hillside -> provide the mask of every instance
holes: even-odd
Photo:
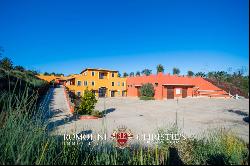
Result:
[[[29,94],[38,93],[38,97],[43,97],[41,96],[46,93],[49,87],[47,82],[36,77],[35,74],[29,71],[7,70],[0,68],[0,92],[2,95],[2,96],[10,94],[21,94],[27,89]],[[4,103],[0,103],[0,112],[1,112],[3,104]],[[38,98],[39,101],[40,98]]]

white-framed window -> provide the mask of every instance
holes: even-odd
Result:
[[[88,82],[86,81],[84,81],[84,86],[88,86]]]
[[[79,79],[77,82],[77,86],[81,86],[81,81]]]
[[[112,86],[114,86],[114,84],[116,83],[112,82]]]
[[[125,82],[122,82],[122,86],[125,86]]]
[[[118,82],[117,85],[120,86],[120,82]]]
[[[179,88],[176,89],[176,94],[181,94],[181,89]]]
[[[79,91],[77,91],[77,96],[80,97],[81,96],[81,92]]]
[[[120,90],[118,90],[118,95],[120,95]]]
[[[95,74],[94,70],[93,72],[92,70],[91,75],[94,76]]]
[[[93,82],[92,80],[91,85],[94,86],[95,84],[94,80]]]

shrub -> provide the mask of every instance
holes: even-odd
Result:
[[[94,110],[91,115],[95,116],[96,117],[102,118],[104,115],[104,113],[97,110]]]
[[[94,94],[90,91],[87,88],[84,92],[84,96],[80,98],[82,99],[81,100],[80,104],[77,109],[78,113],[82,115],[91,115],[95,107],[95,105],[97,102],[97,101]]]
[[[154,100],[154,97],[141,96],[140,95],[140,100]]]
[[[147,84],[143,84],[140,90],[141,97],[140,97],[142,100],[147,99],[149,99],[154,97],[154,88],[153,84],[149,83],[145,83]]]

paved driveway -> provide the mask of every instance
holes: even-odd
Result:
[[[245,99],[235,100],[236,99],[194,98],[188,98],[176,100],[168,100],[142,101],[135,98],[130,98],[127,97],[123,98],[113,98],[99,99],[95,109],[102,110],[107,109],[107,116],[104,118],[96,120],[80,120],[72,118],[65,123],[58,125],[54,132],[58,134],[71,133],[79,133],[83,131],[91,131],[92,133],[99,132],[104,129],[107,129],[107,133],[111,134],[113,130],[120,126],[125,126],[130,129],[131,129],[134,134],[155,133],[158,129],[167,128],[177,122],[177,124],[188,136],[201,134],[208,129],[221,128],[221,127],[229,129],[233,131],[245,140],[248,141],[249,137],[249,122],[246,121],[246,117],[249,116],[249,100]]]
[[[49,96],[47,100],[48,100],[47,105],[47,115],[49,118],[48,130],[52,130],[58,126],[61,126],[70,121],[72,121],[73,116],[72,115],[70,112],[69,106],[68,106],[66,101],[66,97],[64,93],[64,89],[61,85],[60,87],[50,89],[47,96]]]

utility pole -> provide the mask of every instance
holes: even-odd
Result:
[[[177,123],[178,119],[178,115],[177,111],[178,107],[178,97],[176,101],[177,101],[176,113],[176,117],[175,122],[176,128],[178,125],[178,121]]]

